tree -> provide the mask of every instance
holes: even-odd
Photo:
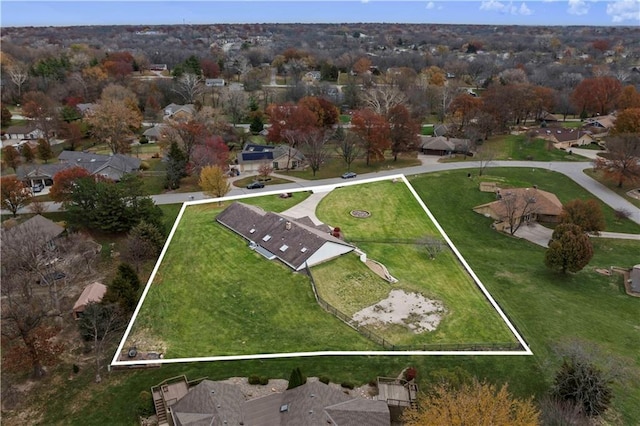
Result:
[[[258,175],[260,179],[264,181],[268,180],[270,175],[272,174],[274,170],[272,166],[269,162],[264,162],[259,165],[257,172],[258,170]]]
[[[8,145],[2,149],[2,160],[6,167],[11,168],[15,171],[20,163],[20,155],[18,151],[14,146]]]
[[[605,157],[598,157],[594,164],[596,170],[601,170],[607,178],[617,181],[617,185],[620,189],[626,181],[633,183],[640,179],[640,164],[638,161],[640,158],[640,145],[637,134],[622,134],[609,138],[606,143],[608,152]]]
[[[535,195],[535,190],[532,191],[528,189],[523,190],[519,189],[509,190],[504,190],[499,194],[500,202],[503,212],[503,218],[509,225],[509,232],[513,236],[524,222],[525,224],[525,218],[537,212],[538,208]]]
[[[154,225],[141,220],[138,224],[131,229],[125,243],[125,247],[122,256],[123,260],[135,266],[137,273],[142,264],[149,260],[157,258],[161,251],[164,243],[164,238],[162,233],[158,227]]]
[[[175,140],[171,142],[167,156],[167,166],[165,187],[169,189],[178,189],[182,178],[187,176],[187,157]]]
[[[391,143],[391,150],[394,157],[394,161],[397,161],[398,154],[413,151],[416,149],[419,143],[420,124],[416,121],[412,119],[409,110],[403,105],[399,104],[392,107],[388,110],[387,117],[390,127],[389,136]]]
[[[218,198],[222,197],[230,191],[231,187],[230,183],[228,182],[226,174],[222,167],[215,165],[213,166],[207,166],[203,168],[200,174],[199,185],[205,193],[206,195]]]
[[[624,110],[630,108],[640,108],[640,94],[633,85],[628,85],[623,88],[621,93],[617,101],[617,106],[619,110]]]
[[[578,111],[583,111],[590,113],[605,115],[613,109],[618,98],[622,91],[622,85],[618,80],[612,77],[604,76],[584,79],[577,85],[572,94],[572,100]]]
[[[90,176],[88,170],[78,166],[64,169],[55,174],[53,178],[53,184],[50,189],[49,194],[50,197],[53,201],[62,203],[70,201],[73,190],[77,179],[84,178]]]
[[[384,159],[384,151],[390,147],[389,134],[389,124],[384,117],[368,109],[356,111],[353,115],[352,122],[352,130],[358,137],[364,149],[367,167],[370,163],[370,160],[381,161]]]
[[[301,99],[298,103],[299,106],[303,106],[305,107],[316,116],[316,127],[322,127],[329,128],[338,122],[339,116],[339,111],[333,104],[325,99],[311,96],[308,96]]]
[[[263,120],[261,115],[256,114],[251,118],[250,129],[251,133],[255,135],[258,134],[263,131],[264,127],[264,125]]]
[[[479,167],[478,172],[479,176],[482,176],[484,172],[493,162],[497,154],[495,150],[491,148],[484,146],[480,146],[476,145],[476,155],[473,157],[477,159]]]
[[[21,98],[22,94],[22,88],[24,84],[27,80],[29,76],[29,71],[28,67],[24,64],[20,63],[16,63],[11,65],[8,69],[9,76],[12,82],[16,85],[18,92],[18,98]]]
[[[351,165],[362,153],[361,147],[356,140],[357,137],[351,133],[345,133],[338,138],[336,145],[336,150],[338,154],[346,164],[349,172],[351,169]]]
[[[225,169],[227,168],[229,161],[229,149],[220,136],[216,136],[205,139],[204,143],[195,146],[187,169],[189,173],[199,175],[202,169],[207,166],[215,165]]]
[[[62,136],[66,141],[66,145],[65,149],[75,151],[84,136],[82,129],[80,124],[76,122],[72,122],[68,123],[62,123],[60,131]]]
[[[635,108],[629,108],[622,111],[617,114],[616,120],[614,126],[612,130],[612,134],[640,134],[640,107]]]
[[[292,370],[289,378],[287,390],[296,388],[303,385],[307,382],[307,378],[304,376],[299,367],[297,367]]]
[[[57,122],[58,112],[56,104],[49,96],[41,92],[32,92],[34,91],[25,93],[22,99],[22,111],[23,115],[33,120],[36,126],[42,133],[42,137],[48,142],[50,142],[50,137],[53,131],[57,126]]]
[[[583,200],[579,199],[575,199],[563,205],[563,209],[560,218],[561,223],[571,223],[579,226],[584,232],[589,233],[597,234],[605,229],[605,219],[599,203],[594,199]]]
[[[78,324],[81,335],[87,341],[91,341],[92,343],[95,360],[95,382],[100,384],[101,380],[100,374],[103,355],[106,345],[117,337],[117,333],[125,328],[126,323],[118,306],[114,304],[106,304],[90,302],[86,305]]]
[[[401,91],[397,87],[384,85],[386,86],[376,86],[363,92],[362,101],[365,106],[380,115],[388,115],[390,109],[396,106],[405,104],[407,100],[407,96]]]
[[[6,127],[10,126],[12,119],[12,114],[9,109],[5,106],[3,105],[0,110],[1,111],[0,116],[0,124],[2,127]]]
[[[51,148],[51,146],[47,140],[43,139],[38,139],[37,145],[37,149],[38,157],[43,161],[46,163],[53,157],[53,152]]]
[[[173,91],[179,94],[183,98],[184,102],[190,104],[195,102],[196,98],[204,92],[204,80],[200,75],[192,73],[186,73],[177,78]]]
[[[564,223],[559,225],[555,228],[548,248],[545,254],[545,263],[547,267],[554,270],[558,270],[563,273],[570,272],[577,272],[584,268],[589,262],[593,255],[593,248],[590,240],[587,234],[577,225],[569,223]]]
[[[295,105],[290,103],[288,104],[272,104],[268,106],[266,112],[269,117],[269,122],[272,124],[266,137],[267,141],[274,143],[280,143],[286,139],[288,135],[296,135],[303,134],[318,126],[318,117],[304,105]],[[295,141],[289,140],[287,141],[292,148],[295,147]]]
[[[142,122],[142,117],[139,111],[128,106],[126,102],[112,99],[100,100],[94,107],[92,113],[86,120],[91,127],[92,133],[99,139],[105,142],[114,154],[121,153],[126,153],[130,151],[129,138],[133,137],[134,131],[140,127]]]
[[[424,248],[428,254],[431,260],[434,260],[438,254],[442,252],[446,248],[446,244],[440,239],[432,236],[425,236],[420,238],[416,243],[419,248]]]
[[[35,160],[35,156],[31,147],[29,143],[24,143],[20,149],[20,152],[26,163],[31,163]]]
[[[11,332],[26,333],[21,336],[22,340],[21,344],[14,344],[4,355],[3,365],[12,370],[21,370],[27,368],[32,368],[32,377],[37,379],[42,378],[45,374],[44,366],[48,366],[55,365],[64,349],[64,345],[53,341],[59,331],[57,328],[39,324],[32,328],[28,325],[26,329],[19,329],[15,331],[7,331],[3,325],[3,335],[9,336]],[[28,323],[34,319],[27,313],[27,317],[23,322]],[[4,316],[5,321],[8,318]]]
[[[458,123],[458,131],[461,131],[465,128],[481,109],[483,103],[481,99],[473,96],[467,93],[463,93],[458,95],[454,98],[449,106],[449,111]]]
[[[585,360],[574,357],[564,358],[563,363],[556,375],[554,379],[554,384],[551,392],[553,396],[563,401],[577,405],[587,416],[592,417],[603,414],[609,407],[612,397],[611,380],[607,379],[601,370],[595,365]]]
[[[133,312],[138,301],[138,291],[140,287],[140,281],[135,271],[132,266],[126,263],[120,263],[116,275],[110,284],[108,285],[107,290],[103,298],[102,303],[108,304],[113,303],[118,305],[127,316]]]
[[[305,156],[307,162],[312,170],[313,176],[315,176],[317,171],[320,170],[321,165],[325,162],[329,155],[327,148],[327,144],[329,139],[329,132],[321,129],[315,129],[301,136],[300,147]]]
[[[246,101],[244,93],[240,91],[228,91],[225,100],[224,109],[229,116],[231,117],[234,128],[237,123],[241,120],[244,114],[246,106]]]
[[[0,178],[0,202],[3,208],[10,211],[15,218],[17,215],[17,211],[28,204],[31,200],[33,196],[31,190],[21,181],[14,176],[8,176]]]
[[[437,384],[427,393],[420,396],[418,402],[418,408],[407,409],[403,415],[403,421],[406,426],[437,426],[441,425],[460,426],[471,424],[482,425],[508,426],[512,425],[527,426],[534,426],[539,424],[539,413],[531,399],[525,400],[514,398],[509,392],[506,383],[499,390],[495,385],[475,380],[470,384],[463,384],[458,390],[446,384]]]
[[[193,158],[193,152],[196,146],[202,144],[205,140],[207,136],[207,129],[203,123],[197,120],[191,120],[184,122],[172,122],[164,131],[164,136],[168,141],[177,143],[186,156],[186,161],[191,161]]]

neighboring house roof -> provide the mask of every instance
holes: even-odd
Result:
[[[242,424],[243,417],[242,410],[245,400],[244,396],[239,387],[226,383],[204,380],[196,386],[190,389],[189,393],[182,398],[171,407],[171,411],[175,426],[223,425],[221,424],[235,425]]]
[[[309,381],[303,385],[264,397],[247,400],[238,386],[227,383],[205,380],[189,390],[190,392],[170,407],[175,426],[234,425],[243,424],[249,426],[263,425],[268,426],[326,426],[331,419],[336,426],[390,426],[390,414],[387,404],[382,401],[356,399],[344,393],[341,389],[332,387],[319,381]]]
[[[465,151],[469,149],[470,144],[470,140],[468,139],[450,138],[442,136],[432,137],[425,136],[421,136],[421,144],[420,148],[424,150],[451,151]]]
[[[509,188],[499,190],[503,197],[511,195],[515,196],[516,205],[512,207],[513,211],[523,211],[525,203],[531,199],[535,200],[535,209],[531,212],[539,215],[552,216],[557,216],[561,214],[562,210],[562,204],[555,194],[535,188]],[[496,220],[504,220],[508,218],[508,207],[503,201],[499,200],[493,202],[480,205],[473,208],[475,212],[488,211],[492,218]]]
[[[155,125],[144,131],[142,134],[148,138],[154,138],[158,139],[161,137],[163,129],[167,127],[166,126],[161,124],[159,125]]]
[[[90,112],[91,112],[95,105],[94,103],[80,103],[76,105],[76,109],[83,115],[85,115]]]
[[[190,115],[194,115],[196,112],[194,104],[189,104],[181,105],[172,103],[167,106],[164,109],[165,116],[170,117],[178,113],[183,112]]]
[[[94,283],[87,285],[83,290],[81,294],[75,303],[73,307],[73,313],[83,312],[86,305],[92,302],[96,303],[100,302],[103,298],[107,290],[106,286],[98,282],[94,282]]]
[[[543,139],[550,140],[554,142],[575,142],[581,139],[585,139],[586,138],[592,140],[591,134],[584,130],[561,128],[557,128],[553,128],[539,129],[535,129],[534,132],[537,136]]]
[[[62,151],[58,157],[59,161],[70,166],[78,166],[86,169],[92,175],[99,174],[114,180],[120,180],[124,174],[133,172],[140,168],[141,160],[137,158],[120,154],[106,155],[97,154],[85,152],[67,151]]]
[[[438,136],[443,136],[447,134],[448,132],[448,128],[446,125],[442,124],[437,124],[439,125],[435,125],[433,131],[433,135],[437,137]]]
[[[390,425],[390,413],[387,403],[383,401],[379,401],[360,399],[353,399],[348,401],[325,408],[325,412],[329,418],[334,424],[342,426],[386,426]]]
[[[555,122],[559,121],[559,118],[557,116],[546,111],[543,111],[539,119],[539,121]]]
[[[6,230],[3,230],[4,234],[2,239],[4,244],[12,242],[18,243],[23,236],[29,237],[37,233],[38,237],[42,237],[45,243],[50,241],[62,234],[65,230],[65,228],[50,220],[40,215],[36,215],[20,224]]]
[[[54,175],[65,168],[70,167],[66,164],[59,163],[57,164],[25,164],[18,166],[16,173],[17,177],[21,180],[34,179],[52,179]]]
[[[354,250],[353,246],[329,234],[280,214],[265,211],[257,207],[238,202],[234,202],[217,216],[217,221],[268,252],[295,270],[301,270],[307,263],[315,264],[336,256],[334,251],[327,252],[326,243],[331,244],[340,254]],[[315,255],[324,249],[319,256],[327,255],[326,259],[318,259]]]
[[[210,87],[221,87],[225,85],[225,80],[220,78],[209,78],[205,80],[205,86]]]
[[[608,115],[604,116],[592,118],[587,119],[585,125],[588,126],[598,127],[606,129],[610,129],[614,127],[616,119],[616,117],[612,115]]]
[[[34,124],[29,124],[25,125],[21,125],[11,126],[6,129],[5,133],[11,135],[11,134],[20,135],[28,134],[37,131],[41,132],[40,131]]]
[[[272,161],[284,157],[290,158],[291,160],[304,161],[305,157],[300,151],[287,145],[265,145],[251,144],[247,143],[244,147],[242,152],[238,156],[238,163],[242,163],[260,161]]]

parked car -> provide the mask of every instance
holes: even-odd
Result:
[[[350,172],[352,171],[344,173],[341,177],[344,179],[354,178],[358,175],[354,172]]]
[[[246,186],[247,189],[255,189],[264,188],[265,186],[265,184],[263,182],[255,181]]]
[[[45,186],[41,183],[37,183],[33,185],[32,189],[34,193],[38,193],[43,191],[44,187]]]

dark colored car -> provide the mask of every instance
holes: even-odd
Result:
[[[358,175],[354,172],[346,172],[341,176],[343,179],[354,178]]]
[[[265,184],[261,182],[257,181],[254,181],[246,186],[247,189],[255,189],[264,188],[265,186]]]

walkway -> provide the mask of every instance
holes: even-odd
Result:
[[[520,238],[527,239],[527,240],[543,247],[548,247],[548,244],[552,236],[553,230],[537,223],[531,223],[526,225],[522,225],[515,233],[514,235]],[[602,238],[623,239],[640,241],[640,234],[630,234],[610,232],[600,232],[599,235],[589,235],[593,238]]]
[[[281,214],[297,219],[305,217],[309,217],[316,226],[324,224],[318,219],[315,213],[319,202],[331,191],[325,191],[323,192],[314,192],[307,198],[289,209],[282,212]]]

